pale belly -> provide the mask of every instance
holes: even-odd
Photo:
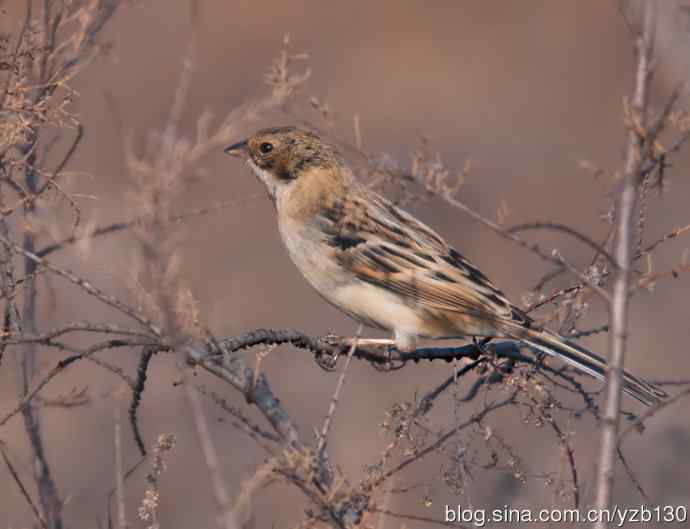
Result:
[[[368,326],[394,332],[418,336],[427,336],[419,311],[406,304],[403,298],[380,287],[363,282],[356,278],[348,271],[342,268],[332,257],[332,248],[317,238],[319,233],[311,232],[306,227],[299,232],[286,223],[280,225],[281,237],[292,260],[310,285],[327,301],[354,319]]]

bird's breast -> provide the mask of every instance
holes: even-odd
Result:
[[[348,283],[352,279],[338,264],[333,255],[332,250],[326,243],[318,227],[290,219],[279,219],[279,229],[281,237],[291,259],[308,282],[321,294],[325,296],[330,292]]]
[[[413,335],[427,335],[420,312],[411,307],[399,296],[386,290],[361,281],[349,270],[340,265],[335,256],[334,248],[328,244],[318,226],[311,226],[285,219],[279,220],[279,226],[281,237],[292,260],[305,278],[318,293],[330,303],[356,320],[369,326],[389,330],[399,329]]]

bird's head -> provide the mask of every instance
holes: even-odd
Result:
[[[344,187],[351,179],[351,174],[337,148],[312,132],[293,127],[261,129],[250,137],[227,148],[224,152],[244,160],[256,176],[265,186],[270,197],[279,209],[281,202],[306,202],[313,201],[325,193],[334,192]]]

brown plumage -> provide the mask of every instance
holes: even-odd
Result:
[[[513,305],[485,275],[430,228],[383,197],[358,184],[335,146],[310,132],[291,127],[261,130],[248,139],[228,148],[226,152],[243,158],[266,189],[275,206],[280,234],[291,258],[307,280],[325,299],[358,321],[369,326],[393,332],[395,346],[403,350],[414,350],[417,338],[505,337],[521,340],[538,350],[561,359],[589,374],[603,380],[606,368],[604,359],[552,332],[538,327],[530,317]],[[654,404],[667,395],[663,391],[625,372],[624,390],[645,404]]]

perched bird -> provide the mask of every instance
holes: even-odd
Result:
[[[392,332],[393,340],[373,340],[369,342],[388,343],[403,351],[415,350],[417,338],[499,337],[520,340],[537,350],[560,359],[601,380],[605,378],[606,360],[549,330],[541,328],[524,312],[512,304],[484,274],[425,224],[359,183],[335,146],[311,132],[293,127],[261,129],[250,138],[226,148],[226,153],[242,158],[265,187],[275,207],[280,234],[292,260],[310,284],[329,302],[359,322],[368,326]],[[648,406],[659,402],[666,394],[652,385],[626,372],[623,383],[623,390]]]

